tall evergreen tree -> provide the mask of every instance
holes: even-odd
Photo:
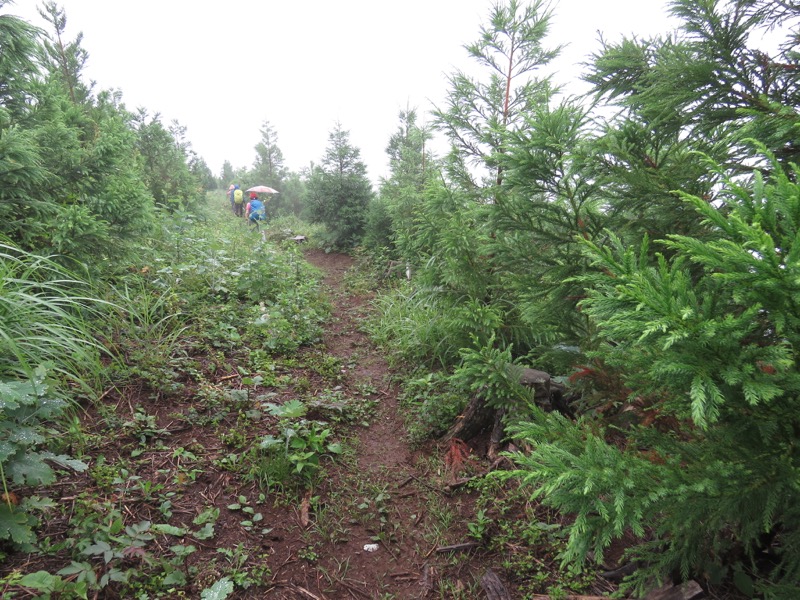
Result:
[[[607,340],[594,354],[619,372],[624,389],[616,398],[606,396],[607,405],[627,399],[627,425],[623,443],[619,428],[592,419],[574,423],[553,416],[515,427],[515,432],[536,446],[529,455],[518,455],[519,475],[546,503],[576,515],[565,560],[585,560],[591,551],[597,561],[614,538],[635,536],[627,557],[640,563],[629,583],[641,591],[668,577],[699,578],[714,586],[729,578],[751,597],[795,599],[800,593],[800,491],[797,486],[800,463],[795,447],[800,425],[797,408],[800,389],[796,347],[800,339],[797,283],[792,274],[798,269],[797,227],[800,222],[800,191],[797,165],[786,175],[775,158],[767,156],[773,168],[769,181],[758,175],[750,182],[725,178],[720,194],[725,198],[725,210],[709,205],[703,198],[681,194],[714,235],[705,242],[690,236],[670,236],[671,260],[660,254],[654,265],[645,242],[638,250],[618,241],[609,249],[587,244],[587,254],[601,269],[590,280],[591,293],[582,308]]]
[[[165,127],[158,114],[150,117],[145,110],[139,110],[134,122],[138,136],[137,145],[141,157],[143,179],[157,204],[173,209],[184,209],[195,205],[202,200],[201,188],[197,179],[192,174],[188,165],[190,148],[185,138],[185,128],[174,121],[170,127]]]
[[[221,182],[223,188],[227,188],[230,185],[234,183],[235,173],[234,169],[231,163],[227,159],[223,163],[220,174],[220,178]]]
[[[800,17],[795,3],[736,0],[673,0],[672,9],[685,23],[674,38],[605,44],[589,76],[601,98],[615,98],[625,109],[586,150],[585,173],[596,186],[609,241],[595,235],[580,242],[593,268],[571,279],[587,291],[579,309],[594,333],[584,348],[594,361],[575,372],[572,381],[585,392],[582,406],[604,416],[598,420],[590,411],[576,424],[551,414],[514,427],[514,433],[531,442],[533,451],[517,455],[520,476],[545,502],[576,515],[565,560],[599,559],[614,538],[635,537],[628,556],[640,566],[628,583],[641,591],[668,577],[704,579],[710,587],[729,579],[750,596],[791,599],[800,595],[800,516],[796,481],[800,468],[793,449],[800,427],[796,418],[798,391],[793,273],[800,192],[797,187],[797,53],[789,46],[796,33],[788,29],[787,42],[773,57],[750,47],[758,32]],[[752,137],[760,141],[762,152],[753,152]],[[540,179],[530,172],[528,188]]]
[[[415,249],[414,213],[419,209],[426,184],[433,177],[438,177],[438,165],[425,146],[432,136],[429,129],[418,124],[417,110],[410,108],[399,113],[400,122],[396,131],[390,138],[386,150],[389,160],[390,176],[381,182],[379,197],[370,203],[365,240],[366,246],[388,252],[392,259],[401,258],[409,263],[418,259]]]
[[[83,104],[89,99],[92,85],[87,86],[82,77],[82,72],[88,59],[88,53],[81,45],[83,34],[79,33],[73,41],[64,40],[67,22],[67,17],[64,9],[59,7],[55,1],[48,1],[43,4],[44,9],[39,8],[39,13],[51,27],[51,32],[45,36],[43,43],[47,67],[52,76],[58,79],[74,104]]]
[[[306,190],[307,183],[305,178],[299,173],[289,171],[282,182],[281,187],[280,197],[270,199],[269,205],[269,213],[275,216],[288,216],[290,215],[301,216],[305,208]]]
[[[254,166],[255,175],[262,184],[274,187],[279,186],[284,170],[284,160],[282,152],[278,145],[278,138],[277,133],[273,126],[265,120],[260,130],[261,139],[255,148],[257,156]]]
[[[192,174],[200,184],[204,190],[209,191],[222,187],[221,183],[214,176],[210,168],[202,157],[198,156],[194,151],[190,151],[189,158],[189,169]]]
[[[0,126],[8,126],[8,119],[18,120],[26,114],[32,90],[32,81],[40,72],[35,58],[38,50],[36,37],[42,32],[18,17],[8,14],[0,14],[0,107],[9,113],[4,116]],[[9,0],[0,0],[0,11],[5,11],[14,4]]]
[[[497,159],[506,176],[494,202],[489,208],[493,237],[490,245],[493,265],[504,281],[500,286],[508,296],[507,302],[515,308],[534,339],[538,340],[537,361],[544,361],[554,345],[574,347],[586,344],[586,319],[576,308],[585,291],[584,286],[571,278],[585,272],[589,267],[580,250],[579,240],[602,238],[607,221],[600,187],[586,167],[592,157],[587,110],[577,102],[566,100],[556,107],[541,106],[524,117],[526,126],[504,135],[505,153]],[[517,343],[517,349],[523,352],[529,349]],[[574,354],[563,358],[575,360]],[[541,369],[548,363],[538,362]]]
[[[82,69],[87,55],[80,45],[80,36],[74,42],[65,42],[63,35],[67,19],[63,12],[50,2],[43,13],[53,30],[50,34],[58,43],[46,40],[38,52],[44,59],[37,77],[28,78],[30,88],[16,92],[17,99],[36,97],[24,115],[20,115],[0,145],[14,163],[13,184],[4,190],[2,231],[25,249],[65,254],[99,267],[104,257],[117,257],[125,251],[126,245],[113,242],[142,233],[151,225],[152,200],[141,184],[129,116],[119,102],[120,96],[104,93],[95,98],[82,80]],[[28,101],[15,102],[20,107]]]
[[[597,146],[597,176],[610,196],[608,206],[616,216],[620,235],[628,235],[631,242],[637,244],[644,234],[656,240],[673,231],[699,236],[698,222],[674,191],[678,189],[713,200],[717,179],[692,153],[700,150],[733,172],[749,173],[753,167],[748,137],[764,143],[783,163],[800,159],[800,118],[794,108],[800,103],[800,55],[796,51],[796,33],[786,19],[800,19],[798,8],[792,3],[755,2],[750,0],[672,0],[671,11],[683,21],[677,35],[649,40],[625,39],[615,43],[604,43],[586,79],[595,86],[597,97],[614,101],[625,110],[618,119],[612,120]],[[770,53],[755,46],[764,31],[771,31],[774,37],[784,33],[786,42]]]
[[[489,72],[486,81],[474,79],[460,70],[448,77],[450,87],[444,107],[434,110],[435,126],[446,135],[467,165],[487,168],[494,172],[498,183],[503,179],[494,155],[502,151],[503,131],[517,129],[522,123],[523,116],[538,105],[548,101],[552,91],[548,76],[537,77],[537,72],[557,55],[558,49],[546,49],[543,45],[551,15],[542,0],[526,5],[518,0],[509,0],[506,4],[498,3],[492,7],[488,25],[482,26],[480,39],[465,47],[472,58]]]
[[[510,0],[493,6],[477,42],[466,46],[469,55],[483,67],[481,77],[473,78],[460,71],[449,77],[450,88],[445,106],[434,111],[434,126],[445,134],[451,142],[451,152],[441,161],[440,181],[429,186],[420,202],[418,192],[410,193],[408,188],[397,188],[404,202],[397,239],[406,255],[418,266],[414,281],[430,306],[440,309],[446,337],[437,343],[437,359],[449,366],[459,361],[461,345],[471,347],[491,344],[504,348],[511,343],[520,353],[525,353],[531,342],[530,328],[521,326],[517,292],[504,277],[513,270],[508,255],[504,256],[505,264],[501,264],[498,248],[510,236],[498,236],[495,207],[502,199],[500,185],[504,181],[505,157],[512,135],[530,126],[527,116],[546,106],[553,92],[549,79],[540,72],[557,53],[558,49],[548,50],[543,46],[551,14],[543,2],[526,3]],[[522,263],[524,241],[514,249]],[[513,265],[516,273],[524,273],[526,266]],[[486,181],[477,181],[477,176],[492,173]],[[529,215],[523,218],[529,223],[536,217]],[[528,245],[527,256],[537,250]],[[522,201],[517,208],[527,209]]]
[[[26,228],[27,219],[37,211],[36,193],[44,184],[46,175],[34,137],[24,124],[28,121],[33,97],[33,81],[40,71],[35,59],[37,51],[36,36],[40,31],[16,16],[0,13],[0,234],[14,240],[30,237],[30,231]],[[8,10],[9,0],[0,0],[0,11]]]
[[[308,185],[309,210],[312,221],[326,225],[329,235],[328,242],[334,246],[344,248],[351,247],[358,243],[363,233],[367,206],[373,194],[371,184],[366,175],[366,167],[360,159],[360,150],[349,143],[349,132],[343,129],[338,121],[329,136],[329,143],[319,167],[315,167],[311,173]]]

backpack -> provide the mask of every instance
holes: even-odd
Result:
[[[265,208],[263,203],[259,199],[255,199],[250,202],[250,220],[266,220],[265,212]]]
[[[241,189],[236,189],[234,192],[234,202],[237,204],[242,204],[243,202],[243,193]]]

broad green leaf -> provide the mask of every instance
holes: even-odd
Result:
[[[61,569],[57,573],[60,575],[77,575],[89,571],[93,571],[92,566],[88,563],[73,561],[72,560],[70,565]]]
[[[25,575],[19,582],[21,586],[32,588],[40,591],[51,592],[56,591],[58,584],[63,581],[60,577],[51,574],[46,571],[41,570],[36,572]]]
[[[31,446],[42,443],[45,439],[43,435],[36,430],[35,428],[27,426],[23,426],[18,423],[17,422],[9,432],[8,441],[19,446]]]
[[[28,453],[18,457],[12,461],[5,467],[6,471],[6,477],[10,479],[17,485],[47,485],[54,482],[56,478],[53,469],[43,461],[41,455],[34,453]]]
[[[17,446],[8,442],[9,441],[2,440],[0,443],[0,463],[4,463],[12,456],[17,452],[18,448]],[[0,429],[0,435],[2,432],[0,427]]]
[[[4,503],[0,503],[0,540],[9,540],[18,546],[22,549],[28,549],[34,543],[36,538],[31,528],[34,522],[33,518],[21,511],[15,507],[10,507]]]
[[[224,600],[233,592],[234,586],[232,582],[226,576],[215,583],[212,587],[204,589],[201,593],[201,600]]]
[[[266,435],[260,443],[260,448],[265,449],[269,449],[273,447],[282,445],[284,441],[278,439],[271,435]]]
[[[56,455],[49,453],[44,453],[42,457],[62,467],[69,468],[77,472],[84,472],[88,469],[88,465],[82,461],[65,455]]]
[[[187,546],[183,545],[175,545],[170,547],[170,551],[174,553],[177,556],[185,558],[196,551],[196,547],[192,545]]]
[[[206,523],[201,529],[194,533],[194,537],[200,540],[204,540],[209,539],[214,537],[215,533],[214,529],[214,525],[210,523]]]
[[[177,537],[181,537],[185,535],[187,531],[185,528],[173,526],[168,524],[154,524],[151,529],[154,532],[158,534],[163,534],[172,535]]]
[[[163,582],[163,586],[184,586],[187,582],[185,574],[182,572],[177,570],[170,573],[164,577]]]

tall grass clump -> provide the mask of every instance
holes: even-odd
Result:
[[[105,348],[95,339],[95,331],[92,322],[108,304],[96,297],[91,285],[49,257],[43,257],[17,249],[10,245],[0,244],[0,378],[29,378],[40,365],[45,365],[65,381],[77,385],[85,392],[90,391],[100,374],[100,357]]]
[[[458,297],[431,287],[414,289],[411,284],[403,283],[379,297],[376,301],[378,315],[368,326],[373,339],[392,353],[391,357],[394,361],[419,363],[434,367],[448,368],[460,363],[460,352],[462,348],[486,344],[503,326],[503,318],[497,308],[464,296]]]
[[[93,323],[108,304],[95,296],[90,285],[50,258],[35,255],[0,243],[0,480],[4,502],[0,503],[0,541],[7,541],[22,550],[32,551],[35,538],[33,529],[38,521],[29,511],[27,496],[18,504],[12,502],[14,488],[52,484],[58,476],[53,464],[83,471],[87,465],[68,456],[53,453],[55,439],[53,425],[61,420],[70,407],[70,395],[79,392],[89,396],[95,388],[102,372],[101,355],[105,348],[95,340]]]

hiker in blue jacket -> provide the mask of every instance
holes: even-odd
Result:
[[[259,228],[259,221],[266,221],[266,211],[263,202],[259,200],[255,192],[250,192],[250,200],[246,208],[246,217],[249,223],[253,224],[257,231]]]

